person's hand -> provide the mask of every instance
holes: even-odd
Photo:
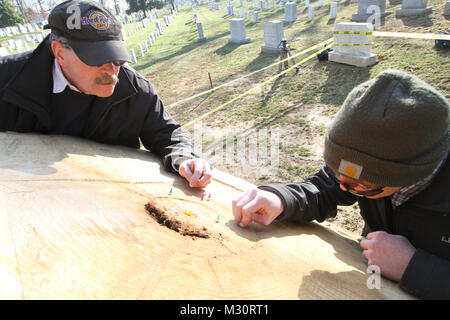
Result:
[[[188,159],[183,161],[180,165],[179,170],[179,174],[185,178],[189,182],[189,186],[192,187],[205,188],[211,181],[212,175],[212,171],[209,163],[202,159],[199,158],[195,159]]]
[[[247,227],[250,222],[254,221],[267,226],[278,216],[283,212],[284,208],[282,201],[276,194],[256,188],[250,189],[232,201],[233,214],[236,222],[240,224],[241,227]]]
[[[364,249],[363,254],[368,260],[368,265],[375,265],[379,267],[382,275],[397,282],[401,280],[404,272],[416,250],[405,236],[394,235],[381,231],[376,231],[368,234],[365,239],[360,242],[360,246]]]

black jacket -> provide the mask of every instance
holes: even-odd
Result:
[[[337,212],[337,205],[350,205],[358,201],[361,213],[366,224],[363,235],[375,231],[385,231],[389,233],[405,236],[417,250],[410,262],[400,282],[400,286],[405,290],[420,298],[431,299],[450,299],[450,155],[427,188],[398,207],[393,208],[390,197],[375,199],[362,198],[341,190],[330,169],[325,166],[316,174],[299,184],[275,185],[262,186],[259,188],[276,193],[282,199],[285,209],[278,219],[283,220],[292,220],[301,222],[314,220],[321,222],[328,218],[336,216]]]
[[[161,157],[166,168],[171,168],[171,162],[182,156],[188,158],[196,158],[202,156],[195,152],[189,138],[182,132],[180,126],[164,109],[163,105],[151,83],[130,67],[122,66],[119,73],[119,83],[110,97],[106,98],[96,97],[81,137],[103,143],[129,146],[133,148],[140,148],[140,139],[144,147]],[[34,51],[0,58],[0,131],[49,133],[51,126],[51,97],[53,85],[52,67],[54,62],[54,57],[47,37]]]

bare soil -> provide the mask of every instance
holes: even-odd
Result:
[[[206,227],[199,227],[193,224],[185,212],[177,212],[172,210],[157,208],[152,203],[147,203],[145,207],[149,214],[160,224],[184,236],[189,236],[203,238],[210,238],[210,233]]]

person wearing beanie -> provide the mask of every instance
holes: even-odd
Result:
[[[425,82],[410,74],[397,70],[386,70],[375,77],[355,87],[349,94],[330,125],[326,134],[324,148],[324,165],[318,172],[301,183],[292,183],[284,185],[271,184],[248,190],[234,200],[232,204],[235,221],[245,228],[252,221],[266,225],[276,220],[286,220],[302,222],[315,220],[319,222],[337,215],[337,205],[351,205],[358,202],[365,224],[362,234],[365,238],[360,243],[369,265],[378,265],[383,276],[398,282],[404,290],[420,298],[431,299],[450,299],[450,184],[450,105],[443,95]]]
[[[194,148],[193,144],[177,122],[165,111],[164,106],[153,85],[127,64],[130,60],[127,50],[121,38],[122,25],[110,12],[97,2],[89,1],[69,0],[58,5],[49,13],[47,29],[51,29],[50,35],[46,37],[34,51],[4,57],[0,58],[0,131],[9,131],[72,135],[104,143],[140,148],[140,140],[145,148],[161,157],[165,168],[177,172],[188,180],[191,187],[204,187],[211,182],[211,166]]]

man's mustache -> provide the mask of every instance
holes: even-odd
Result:
[[[110,75],[106,75],[101,77],[95,78],[94,82],[97,84],[111,84],[116,85],[119,81],[119,80],[118,76],[114,75],[108,76]]]

